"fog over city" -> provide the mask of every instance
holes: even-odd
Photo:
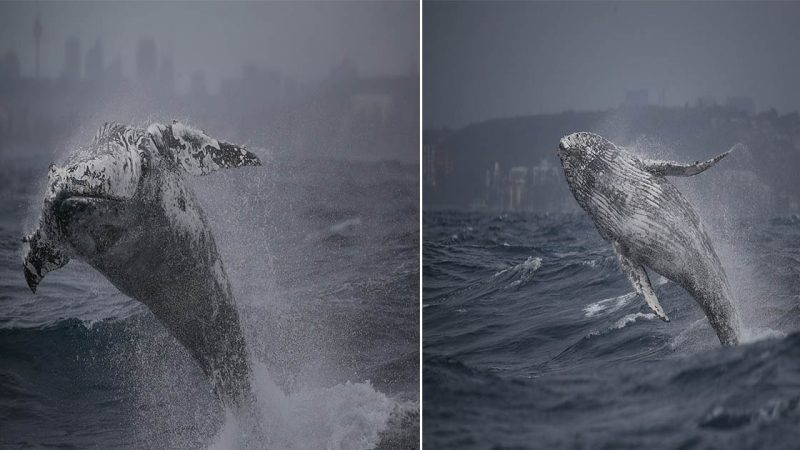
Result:
[[[795,57],[800,40],[800,30],[796,25],[800,4],[792,2],[755,2],[743,3],[697,2],[473,2],[466,4],[427,1],[423,6],[424,126],[457,128],[491,118],[579,110],[596,110],[619,106],[628,90],[649,90],[650,103],[679,107],[702,96],[714,96],[722,103],[729,96],[752,97],[758,110],[773,108],[785,113],[800,108],[800,90],[792,88],[800,77],[800,61]]]
[[[152,38],[158,45],[160,54],[173,59],[177,87],[184,91],[188,90],[192,73],[203,70],[213,91],[223,78],[237,77],[245,63],[278,69],[301,82],[314,81],[343,59],[352,59],[362,75],[372,76],[418,74],[418,37],[408,30],[418,30],[418,5],[412,2],[393,2],[386,4],[364,4],[360,2],[241,2],[213,2],[188,5],[182,2],[3,2],[0,6],[0,51],[13,50],[19,56],[22,76],[33,76],[35,63],[34,22],[38,14],[41,21],[41,76],[60,77],[64,67],[64,42],[71,37],[76,38],[84,50],[100,40],[110,61],[120,60],[123,75],[133,78],[135,74],[136,41],[144,37]]]
[[[0,446],[139,448],[411,448],[419,441],[419,298],[420,4],[412,1],[344,2],[110,2],[0,2],[0,267],[0,278],[7,280],[0,295]],[[80,242],[94,242],[92,250],[82,253],[62,230],[68,222],[79,227]],[[74,200],[88,207],[85,223],[60,208]],[[47,245],[27,238],[54,223]],[[43,270],[41,253],[61,261]],[[236,363],[219,355],[236,345]],[[100,259],[121,268],[106,270]],[[198,325],[215,323],[213,332]]]
[[[797,439],[800,410],[792,380],[797,378],[800,319],[800,102],[800,2],[734,1],[495,1],[449,2],[427,1],[423,3],[423,248],[423,441],[432,448],[787,448]]]
[[[0,3],[0,150],[54,152],[68,140],[83,140],[105,121],[142,124],[154,121],[182,120],[223,136],[237,136],[240,141],[283,154],[354,159],[419,161],[419,5],[412,2],[220,2],[191,4],[178,2],[150,3],[144,2],[72,3]]]
[[[738,143],[745,144],[719,168],[692,181],[709,202],[748,205],[727,213],[727,217],[800,213],[800,188],[793,170],[800,164],[800,90],[795,87],[800,77],[800,64],[795,56],[800,40],[799,3],[641,2],[482,2],[458,3],[428,2],[423,5],[423,118],[423,154],[424,202],[431,206],[530,212],[569,211],[578,207],[567,188],[555,149],[561,136],[578,131],[596,132],[642,156],[701,161]]]

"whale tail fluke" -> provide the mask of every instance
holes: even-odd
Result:
[[[727,156],[731,151],[744,146],[740,142],[727,151],[708,160],[703,162],[697,161],[687,164],[670,161],[647,159],[642,159],[643,169],[655,175],[662,176],[691,176],[696,175],[705,171]]]

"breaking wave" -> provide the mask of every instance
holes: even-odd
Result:
[[[423,286],[425,344],[424,363],[425,421],[424,442],[433,448],[495,447],[578,448],[782,448],[800,438],[796,380],[800,375],[800,272],[800,224],[794,220],[775,220],[754,225],[745,232],[752,242],[733,237],[736,251],[726,252],[723,245],[716,245],[742,311],[746,329],[742,346],[722,349],[701,308],[681,287],[650,273],[655,291],[672,322],[662,322],[634,292],[620,269],[612,248],[599,236],[589,216],[509,214],[497,216],[481,212],[426,212],[424,217]]]

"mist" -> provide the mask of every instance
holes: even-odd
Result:
[[[166,2],[0,3],[0,194],[1,273],[5,283],[0,304],[0,445],[142,448],[413,448],[419,441],[419,93],[419,2]],[[71,257],[33,294],[27,285],[23,262],[31,249],[20,240],[53,212],[44,198],[53,179],[49,167],[73,167],[76,159],[95,161],[133,149],[122,134],[142,136],[135,163],[122,162],[136,176],[136,193],[118,209],[134,215],[138,228],[118,220],[113,227],[134,241],[154,243],[152,251],[121,238],[107,255],[125,260],[122,277],[138,277],[177,255],[188,276],[164,269],[138,284],[155,293],[175,287],[176,317],[194,317],[216,300],[235,307],[239,325],[222,326],[225,335],[246,342],[249,371],[248,412],[231,409],[200,362],[209,353],[189,345],[161,314],[160,303],[132,290],[63,238],[57,242]],[[176,128],[173,119],[205,133],[214,143],[227,142],[251,152],[258,165],[226,168],[204,177],[173,162],[182,143],[157,144],[144,129],[155,122]],[[165,213],[192,210],[191,230],[202,233],[203,254],[219,256],[211,277],[228,290],[217,296],[190,280],[211,266],[175,246],[178,221],[142,226],[144,202]],[[187,195],[182,203],[162,202],[173,187]],[[107,140],[93,138],[105,122],[118,122],[121,127],[103,127]],[[109,186],[120,179],[103,168]]]
[[[693,105],[699,97],[713,97],[722,104],[730,97],[751,97],[758,110],[794,111],[800,104],[800,91],[792,88],[800,76],[800,64],[794,54],[800,39],[796,23],[800,5],[790,2],[528,2],[473,2],[469,3],[427,2],[423,4],[424,74],[424,123],[427,128],[442,127],[456,128],[492,118],[580,110],[599,110],[620,106],[629,91],[647,90],[650,104],[669,106]]]
[[[285,154],[354,159],[418,160],[419,86],[419,5],[412,2],[361,3],[357,2],[214,2],[189,5],[177,2],[155,3],[46,3],[0,3],[0,133],[5,147],[26,147],[48,152],[70,139],[81,139],[106,121],[141,124],[177,119],[248,144]]]
[[[57,77],[63,74],[65,60],[64,49],[67,39],[76,38],[83,50],[101,41],[110,61],[120,60],[123,76],[135,78],[136,42],[145,38],[153,39],[160,55],[174,60],[176,86],[183,92],[189,91],[192,72],[204,71],[211,89],[216,91],[222,79],[237,77],[246,63],[277,70],[302,82],[316,81],[344,59],[351,58],[363,76],[379,76],[418,74],[418,32],[418,6],[411,2],[394,2],[386,4],[363,4],[358,2],[205,2],[190,6],[180,2],[16,2],[0,4],[0,51],[13,50],[19,56],[22,76],[33,76],[35,69],[35,44],[33,25],[38,15],[42,26],[41,43],[41,77]]]

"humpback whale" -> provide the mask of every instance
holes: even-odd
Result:
[[[220,169],[261,165],[258,157],[241,146],[215,140],[202,131],[178,122],[165,125],[157,123],[144,129],[112,123],[103,124],[89,145],[70,154],[62,168],[51,163],[38,227],[22,239],[27,248],[23,264],[27,284],[34,293],[46,274],[64,266],[72,257],[84,261],[101,273],[124,294],[145,304],[178,341],[188,350],[210,380],[216,395],[229,407],[239,407],[250,398],[250,371],[244,339],[229,281],[203,210],[184,180],[186,175],[205,175]]]
[[[701,307],[723,346],[738,345],[741,326],[725,272],[696,212],[675,186],[667,180],[666,176],[691,176],[703,172],[724,158],[732,149],[707,161],[688,164],[639,158],[601,136],[586,132],[577,132],[564,137],[560,141],[558,151],[569,187],[580,206],[589,214],[601,236],[611,244],[618,258],[620,267],[636,291],[658,317],[665,321],[670,321],[652,288],[645,266],[676,283],[687,291]]]

